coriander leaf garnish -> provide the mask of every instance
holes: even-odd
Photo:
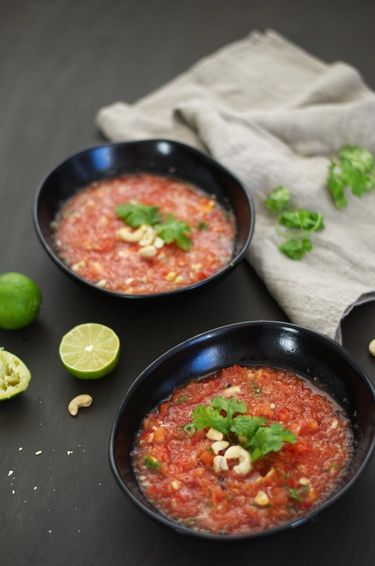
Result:
[[[193,423],[187,423],[183,428],[184,431],[189,434],[195,434],[193,433],[197,430],[196,429]]]
[[[248,443],[250,449],[251,459],[253,462],[271,452],[280,450],[283,446],[285,442],[294,443],[296,442],[296,438],[294,434],[280,423],[273,423],[269,426],[260,426]]]
[[[193,423],[196,429],[199,430],[206,428],[212,428],[225,434],[229,433],[233,415],[236,413],[244,413],[247,409],[245,402],[234,399],[226,399],[217,395],[211,401],[211,405],[209,406],[198,405],[192,412]],[[220,413],[223,411],[227,414],[224,416]]]
[[[192,242],[189,236],[191,232],[191,229],[189,225],[183,221],[175,219],[173,215],[169,214],[165,220],[161,223],[156,225],[155,227],[157,235],[165,241],[165,243],[169,244],[174,242],[179,247],[185,251],[189,250],[192,244]]]
[[[163,219],[160,213],[159,207],[140,204],[134,202],[130,202],[119,205],[115,211],[118,218],[122,219],[125,223],[134,228],[137,228],[143,225],[153,226],[157,235],[167,244],[175,243],[179,247],[185,251],[189,250],[192,244],[192,240],[190,239],[191,227],[183,221],[176,219],[172,214],[168,214],[167,218]]]
[[[227,421],[230,421],[235,413],[245,413],[247,409],[246,403],[244,401],[240,401],[232,398],[228,399],[219,396],[215,396],[211,401],[212,406],[220,411],[225,411],[226,413]]]
[[[157,459],[152,456],[145,456],[144,461],[144,463],[149,470],[154,472],[158,471],[160,467],[160,463]]]
[[[276,213],[281,211],[286,208],[289,204],[291,199],[291,193],[287,188],[282,186],[278,186],[273,190],[265,201],[265,204],[268,209]]]
[[[266,424],[266,419],[259,417],[253,417],[246,415],[238,415],[232,422],[230,428],[231,432],[235,433],[237,436],[246,438],[246,440],[252,438],[255,433],[260,426]]]
[[[134,228],[138,228],[142,225],[155,225],[162,221],[159,211],[159,207],[155,206],[151,206],[130,202],[128,203],[119,205],[115,211],[118,218],[122,219],[125,223]]]
[[[310,239],[306,238],[300,239],[293,238],[288,240],[285,242],[279,245],[279,250],[286,255],[291,259],[296,260],[301,260],[307,252],[311,251],[313,246]]]
[[[262,391],[258,384],[254,381],[250,381],[249,384],[249,386],[251,390],[255,395],[259,395]]]
[[[375,158],[368,150],[359,146],[352,145],[348,145],[341,148],[338,157],[331,160],[328,171],[327,186],[337,208],[343,208],[348,205],[345,196],[345,188],[351,188],[353,195],[360,197],[366,192],[372,190],[375,186]]]
[[[205,222],[199,222],[197,226],[198,230],[202,231],[204,230],[208,230],[209,228],[208,224]]]
[[[175,400],[176,401],[174,402],[179,404],[187,401],[188,399],[189,401],[189,395],[185,394],[183,395],[182,395]]]
[[[211,406],[207,406],[199,405],[193,410],[192,414],[193,424],[196,430],[201,430],[207,428],[212,428],[225,434],[229,431],[227,426],[226,419],[222,416],[218,410]]]
[[[210,405],[199,405],[192,411],[192,421],[191,426],[196,430],[200,430],[208,428],[212,428],[226,436],[230,442],[238,442],[250,452],[251,460],[255,461],[271,452],[280,450],[286,442],[292,443],[296,443],[296,436],[288,429],[280,423],[275,423],[269,424],[265,418],[257,416],[244,415],[247,409],[245,402],[233,398],[227,399],[217,396],[212,399]],[[225,411],[225,415],[221,414]]]
[[[288,490],[291,498],[297,501],[300,501],[300,497],[297,490],[294,488],[289,488]]]

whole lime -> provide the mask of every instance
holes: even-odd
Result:
[[[7,329],[18,329],[26,326],[32,322],[37,316],[41,306],[42,301],[42,297],[40,289],[34,281],[23,274],[12,272],[0,274],[0,328]]]

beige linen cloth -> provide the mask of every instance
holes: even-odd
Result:
[[[134,105],[121,102],[101,109],[96,118],[97,125],[111,141],[161,137],[182,141],[207,151],[242,179],[254,198],[256,209],[256,228],[247,258],[292,321],[341,339],[340,322],[355,305],[375,299],[375,190],[358,199],[350,195],[348,207],[341,211],[335,209],[325,187],[329,156],[345,144],[360,144],[375,152],[375,95],[369,90],[356,70],[344,63],[327,64],[309,55],[274,32],[255,32],[200,61],[185,73]],[[324,214],[326,229],[312,236],[314,248],[302,261],[292,261],[278,251],[279,238],[275,232],[275,218],[264,206],[265,195],[281,183],[292,191],[294,205],[319,211]]]

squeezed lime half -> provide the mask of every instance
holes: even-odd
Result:
[[[26,390],[29,384],[31,377],[31,373],[25,364],[18,357],[11,353],[4,350],[0,349],[0,401],[12,398],[18,395]]]
[[[66,370],[72,375],[80,379],[98,379],[110,373],[116,366],[118,362],[120,350],[120,340],[114,331],[110,328],[101,324],[95,323],[87,323],[76,326],[64,335],[60,344],[59,351],[60,358]]]

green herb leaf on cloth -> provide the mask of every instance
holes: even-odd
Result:
[[[300,260],[304,257],[307,252],[311,251],[313,247],[310,238],[304,238],[300,239],[296,238],[292,238],[283,243],[279,245],[279,250],[291,259],[296,261]]]
[[[301,230],[307,232],[315,232],[324,229],[324,223],[322,214],[317,212],[306,209],[298,209],[296,210],[283,212],[278,218],[278,224],[290,229],[297,230]]]
[[[291,193],[287,188],[282,186],[278,186],[273,190],[265,201],[265,204],[268,209],[275,213],[279,212],[286,208],[290,203],[291,197]]]
[[[331,160],[328,171],[327,184],[328,189],[337,208],[343,208],[347,206],[347,200],[345,196],[345,189],[350,188],[353,195],[360,197],[365,193],[375,188],[375,158],[368,150],[359,146],[352,145],[348,145],[341,148],[338,157]]]

